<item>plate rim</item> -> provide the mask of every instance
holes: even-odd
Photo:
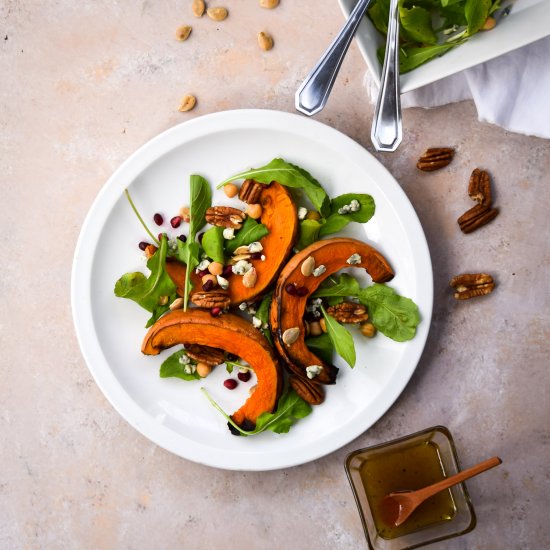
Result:
[[[71,308],[75,330],[80,349],[89,371],[105,397],[122,418],[145,437],[160,447],[186,459],[209,466],[228,470],[251,471],[267,471],[300,465],[325,456],[348,444],[375,424],[392,406],[404,390],[417,367],[427,341],[433,311],[433,270],[427,240],[413,206],[393,176],[375,157],[354,140],[337,130],[318,121],[288,112],[261,109],[237,109],[208,114],[176,125],[160,133],[139,147],[118,167],[101,187],[86,216],[76,243],[71,274]],[[133,170],[137,175],[142,171],[139,166],[146,166],[170,150],[188,141],[209,133],[214,127],[218,131],[252,128],[259,128],[292,132],[315,141],[323,134],[337,140],[329,145],[340,153],[355,158],[367,158],[390,185],[383,190],[386,195],[392,195],[406,211],[407,221],[419,247],[414,254],[421,257],[418,264],[423,269],[417,275],[422,278],[425,303],[422,326],[414,340],[413,366],[391,393],[391,397],[382,399],[367,426],[359,425],[344,436],[334,437],[334,444],[315,452],[303,452],[294,457],[285,456],[285,452],[270,453],[266,460],[265,453],[256,453],[263,459],[255,462],[248,461],[245,466],[239,461],[228,461],[211,453],[216,447],[194,442],[198,450],[182,453],[181,445],[174,443],[174,439],[185,439],[154,419],[130,397],[112,371],[107,375],[96,362],[103,361],[108,367],[108,362],[101,349],[92,349],[84,333],[94,326],[90,295],[81,291],[92,288],[91,277],[94,254],[86,254],[85,247],[90,233],[101,233],[101,227],[93,227],[93,220],[102,207],[102,202],[109,193],[119,195],[124,186],[120,175],[135,163]],[[180,134],[193,134],[163,149],[173,136]],[[230,453],[232,457],[250,457],[250,447],[238,453]],[[114,201],[109,207],[105,219],[114,205]]]

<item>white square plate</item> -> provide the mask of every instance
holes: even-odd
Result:
[[[412,71],[401,76],[401,92],[405,93],[494,58],[550,35],[550,0],[516,0],[509,16],[499,22],[495,30],[477,33],[466,43],[455,48],[441,57],[434,59]],[[381,75],[381,67],[376,55],[377,48],[384,43],[384,38],[375,28],[368,17],[364,17],[358,29],[356,37],[361,52],[375,81],[379,86]],[[347,18],[358,0],[338,0],[341,8]]]

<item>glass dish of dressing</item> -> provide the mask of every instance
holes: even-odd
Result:
[[[443,479],[460,471],[456,450],[451,434],[444,426],[436,426],[395,440],[352,452],[346,459],[345,467],[359,510],[370,550],[400,550],[411,549],[464,534],[474,529],[476,522],[474,510],[464,483],[458,484],[435,495],[421,504],[408,520],[398,527],[387,522],[383,499],[388,494],[396,491],[420,489]]]

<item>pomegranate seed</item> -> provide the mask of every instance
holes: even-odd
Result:
[[[149,245],[149,243],[143,241],[141,242],[140,242],[138,246],[139,246],[140,250],[145,251],[145,250]]]
[[[291,295],[296,296],[297,294],[297,289],[295,285],[290,283],[285,286],[285,288],[286,292]]]
[[[182,234],[177,237],[177,238],[184,243],[185,243],[187,239],[186,235]]]
[[[229,378],[231,379],[226,379],[223,383],[226,388],[230,390],[232,390],[236,388],[238,384],[238,382],[234,379]]]
[[[159,213],[155,213],[153,217],[155,223],[160,226],[161,225],[163,224],[164,220],[163,221],[163,216]]]
[[[209,273],[208,269],[204,269],[206,270],[199,271],[198,274],[201,278],[204,277],[204,276],[209,274]]]
[[[261,259],[262,253],[258,252],[256,253],[252,253],[250,257],[251,260],[257,260]]]
[[[308,288],[306,287],[299,287],[297,288],[296,289],[296,294],[297,296],[302,297],[306,296],[309,292]]]
[[[171,226],[174,228],[178,228],[180,225],[182,221],[182,220],[181,216],[174,216],[170,221]]]
[[[234,362],[238,359],[238,356],[228,352],[226,356],[227,358],[227,360]]]
[[[232,266],[230,265],[226,265],[228,266],[224,266],[222,274],[223,277],[227,279],[228,277],[232,275]]]
[[[210,279],[209,279],[202,285],[202,289],[205,291],[211,291],[214,286],[214,281]]]
[[[250,380],[251,376],[250,370],[249,372],[248,370],[244,372],[238,372],[238,379],[242,381],[243,382],[247,382]]]
[[[202,240],[204,235],[204,232],[202,232],[198,234],[197,237],[199,243],[202,244]]]
[[[163,233],[159,233],[158,236],[157,235],[159,241],[161,241],[164,234],[165,235],[164,233]]]
[[[221,315],[222,311],[222,308],[218,307],[213,307],[210,312],[213,317],[217,317]]]

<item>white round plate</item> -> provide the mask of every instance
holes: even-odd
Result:
[[[269,470],[293,466],[317,459],[347,444],[375,423],[387,411],[405,387],[415,369],[427,338],[432,313],[433,283],[430,256],[421,225],[408,199],[392,176],[365,149],[341,133],[318,122],[297,115],[265,110],[241,110],[222,112],[197,118],[168,130],[141,147],[109,179],[97,197],[85,221],[76,247],[72,276],[72,308],[77,335],[86,363],[101,390],[119,413],[142,434],[160,446],[184,458],[218,468],[241,470]],[[199,388],[203,385],[229,414],[243,403],[253,382],[241,383],[232,393],[222,386],[228,372],[220,366],[205,380],[191,382],[159,378],[159,365],[172,351],[168,350],[156,357],[142,355],[140,349],[149,314],[132,301],[114,297],[114,283],[124,272],[146,270],[138,242],[147,238],[123,194],[126,187],[152,230],[159,230],[152,221],[154,212],[163,212],[166,222],[162,229],[175,236],[168,222],[188,200],[189,174],[198,173],[207,178],[213,187],[225,178],[246,168],[262,166],[277,156],[301,166],[321,182],[331,197],[348,192],[368,192],[375,198],[376,214],[367,224],[350,224],[343,233],[360,238],[382,251],[397,273],[389,285],[418,304],[422,319],[414,340],[399,344],[380,334],[371,340],[356,336],[357,363],[353,371],[341,361],[337,384],[327,388],[326,401],[286,434],[263,433],[252,437],[236,437],[229,433],[225,419],[211,406]],[[215,191],[213,203],[230,204],[222,191]]]

